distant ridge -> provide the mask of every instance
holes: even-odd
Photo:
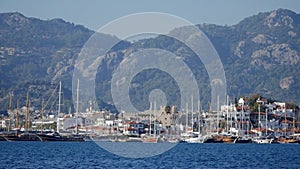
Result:
[[[218,52],[224,65],[227,80],[228,92],[232,99],[253,93],[259,93],[268,98],[293,102],[300,105],[300,15],[290,10],[284,9],[278,9],[268,12],[264,12],[246,18],[235,25],[229,26],[221,26],[209,24],[203,24],[197,25],[211,40]],[[42,20],[35,18],[29,18],[17,12],[0,14],[0,110],[5,111],[8,107],[8,93],[14,90],[14,100],[19,99],[24,102],[26,91],[30,92],[33,106],[40,107],[42,97],[49,98],[56,84],[61,80],[64,85],[64,106],[63,111],[67,112],[69,107],[72,107],[71,92],[72,86],[71,81],[75,60],[83,45],[94,32],[82,26],[67,22],[61,19]],[[131,52],[139,48],[156,47],[170,50],[192,63],[196,61],[190,56],[194,55],[187,49],[183,50],[181,45],[169,38],[160,36],[154,39],[142,40],[134,43],[124,42],[105,56],[106,60],[99,66],[97,78],[97,97],[101,107],[110,109],[114,111],[110,94],[110,78],[118,63]],[[137,101],[141,109],[147,106],[147,93],[138,92],[143,88],[149,90],[162,81],[169,81],[169,84],[160,84],[172,98],[170,103],[178,103],[178,89],[172,80],[158,72],[154,71],[142,77],[137,77],[133,83],[135,87],[131,87],[131,92],[136,94],[133,100]],[[207,76],[204,67],[198,67],[194,69],[198,76],[202,78],[199,83],[203,97],[208,96],[210,91]],[[203,104],[208,103],[208,100],[202,100]],[[153,80],[154,77],[159,77]]]

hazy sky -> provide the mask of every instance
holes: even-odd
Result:
[[[209,0],[205,1],[201,0],[147,0],[108,0],[106,1],[96,0],[28,0],[24,1],[16,0],[0,0],[0,12],[20,12],[26,16],[44,19],[62,18],[67,21],[83,25],[91,29],[95,30],[107,23],[122,16],[139,12],[163,12],[168,13],[182,17],[196,24],[199,23],[210,23],[224,25],[232,25],[237,23],[244,18],[261,12],[269,11],[280,8],[285,8],[300,13],[300,0]]]

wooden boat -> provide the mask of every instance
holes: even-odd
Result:
[[[293,138],[287,137],[279,137],[281,138],[277,139],[277,142],[281,144],[298,144],[299,142],[300,141]]]
[[[237,138],[236,136],[231,136],[227,135],[229,136],[223,136],[223,137],[222,139],[224,143],[235,143],[235,142]]]
[[[208,138],[202,143],[223,143],[223,141],[218,140],[218,141],[214,138]]]
[[[147,136],[145,137],[144,137],[140,140],[144,143],[157,143],[158,141],[158,137],[156,136]]]

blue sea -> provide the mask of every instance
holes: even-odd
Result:
[[[300,144],[272,144],[268,145],[248,144],[189,144],[181,143],[166,152],[153,157],[141,158],[127,158],[116,155],[106,151],[93,142],[0,142],[0,168],[6,168],[10,169],[15,168],[85,168],[166,168],[252,168],[300,168]]]

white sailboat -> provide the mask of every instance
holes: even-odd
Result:
[[[258,120],[258,134],[259,136],[253,139],[253,142],[259,144],[271,144],[274,140],[275,139],[267,136],[267,131],[266,132],[266,137],[262,137],[261,129],[259,128],[261,128],[260,113],[260,104],[264,102],[262,101],[258,98],[258,101],[257,99],[259,113]],[[267,119],[266,117],[266,126],[267,125]],[[266,131],[267,129],[267,127],[267,126],[266,127]],[[266,113],[267,115],[267,112]]]
[[[208,140],[212,140],[212,138],[211,134],[206,134],[202,133],[201,128],[201,118],[200,118],[202,115],[201,104],[199,99],[198,102],[198,113],[199,111],[198,118],[198,136],[196,137],[192,137],[185,140],[188,143],[204,143],[208,141]]]

